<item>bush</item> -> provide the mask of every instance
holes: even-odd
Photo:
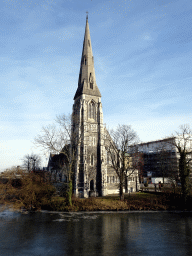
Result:
[[[66,211],[67,209],[66,199],[65,198],[57,197],[52,197],[51,200],[42,202],[41,209],[45,210],[58,211]]]
[[[45,176],[43,177],[37,174],[31,173],[27,173],[20,169],[21,170],[18,170],[6,172],[7,182],[4,184],[0,184],[0,194],[2,195],[2,199],[1,202],[4,203],[11,203],[18,208],[20,207],[24,207],[26,209],[41,209],[41,205],[46,203],[50,201],[52,197],[55,192],[55,188],[49,183]],[[14,181],[17,180],[17,182]]]

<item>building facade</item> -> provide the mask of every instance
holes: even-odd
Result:
[[[149,182],[152,182],[152,178],[155,177],[163,177],[164,180],[168,180],[166,178],[177,181],[178,177],[178,163],[179,155],[178,155],[176,147],[174,145],[176,142],[176,137],[172,137],[166,139],[148,142],[139,144],[138,147],[138,151],[143,154],[142,155],[143,161],[142,173],[140,173],[141,181],[141,182],[146,181],[146,177]]]

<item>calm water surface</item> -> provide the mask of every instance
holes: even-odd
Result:
[[[123,212],[117,213],[53,213],[49,212],[33,213],[25,214],[6,211],[0,213],[0,256],[15,256],[37,256],[44,255],[48,256],[81,255],[152,255],[156,256],[161,255],[192,255],[192,213],[185,213],[179,212],[175,213],[161,212],[132,212],[127,213]]]

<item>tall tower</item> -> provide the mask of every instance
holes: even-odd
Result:
[[[78,197],[88,197],[91,195],[106,195],[105,187],[107,168],[103,159],[105,159],[104,140],[104,136],[103,117],[101,101],[101,95],[96,83],[94,64],[88,20],[88,16],[87,16],[81,61],[80,66],[79,78],[78,83],[78,87],[74,97],[72,120],[72,135],[74,135],[76,143],[76,158],[74,174],[74,194]]]

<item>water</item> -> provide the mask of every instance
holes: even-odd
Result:
[[[45,212],[31,213],[25,214],[5,211],[0,213],[0,256],[15,256],[37,256],[44,255],[48,256],[81,255],[138,255],[156,255],[192,255],[192,213],[185,213],[179,212],[175,213],[167,212],[139,212],[101,213],[57,213]]]

